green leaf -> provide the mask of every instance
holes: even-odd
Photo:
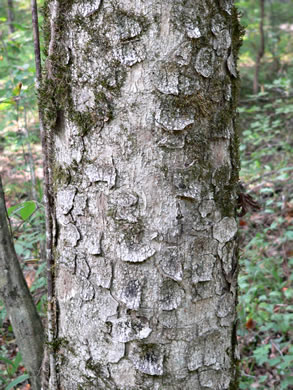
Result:
[[[38,277],[40,278],[36,279],[31,288],[30,291],[33,292],[38,289],[41,288],[45,287],[47,284],[47,279],[44,277]]]
[[[293,360],[293,356],[291,355],[286,355],[284,356],[283,357],[283,361],[280,365],[280,368],[283,369],[290,368],[292,365]]]
[[[266,381],[267,377],[267,375],[261,375],[261,377],[260,375],[258,379],[260,383],[264,383]]]
[[[6,364],[13,365],[13,361],[9,360],[9,359],[3,356],[0,356],[0,361],[4,361]]]
[[[20,376],[15,379],[11,382],[10,383],[9,385],[5,387],[5,390],[9,390],[13,389],[14,385],[15,387],[16,385],[21,383],[28,379],[29,379],[29,375],[28,374],[24,374]]]
[[[281,389],[283,390],[287,390],[289,387],[289,385],[293,385],[293,376],[289,376],[283,380],[281,385]]]
[[[253,353],[254,356],[257,363],[257,364],[261,365],[269,360],[268,358],[268,354],[271,346],[269,345],[271,344],[267,344],[255,349],[255,351]]]
[[[6,211],[8,212],[8,216],[15,214],[18,214],[23,220],[27,220],[33,213],[36,209],[36,203],[33,201],[28,201],[11,207]]]
[[[14,375],[17,370],[19,366],[22,361],[22,357],[20,353],[21,352],[18,352],[13,362],[13,369],[11,370],[11,374]]]
[[[293,230],[289,230],[285,232],[285,235],[288,240],[293,240]]]
[[[0,111],[5,110],[11,107],[12,103],[13,105],[12,101],[8,101],[0,103]]]
[[[286,298],[288,299],[292,299],[293,297],[293,289],[289,289],[289,288],[283,292]]]
[[[14,27],[18,30],[25,31],[30,29],[30,26],[24,25],[18,23],[14,23]]]
[[[277,358],[270,359],[268,362],[268,363],[271,367],[279,365],[282,360],[281,357],[275,357]]]
[[[288,171],[293,170],[293,167],[291,166],[287,166],[282,168],[281,167],[280,171]]]

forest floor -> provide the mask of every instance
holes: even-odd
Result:
[[[241,362],[240,366],[242,375],[240,388],[245,390],[254,389],[264,390],[271,389],[278,390],[293,389],[293,377],[291,371],[293,364],[293,347],[292,343],[293,329],[293,290],[292,286],[293,246],[293,109],[293,99],[276,93],[276,86],[271,85],[266,92],[239,107],[242,133],[241,152],[242,167],[239,178],[245,183],[247,191],[261,206],[260,211],[248,214],[239,219],[240,230],[241,266],[239,277],[239,321],[238,340],[240,348]]]

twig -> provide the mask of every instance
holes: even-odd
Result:
[[[31,181],[31,191],[33,200],[37,201],[36,181],[35,168],[31,145],[29,137],[29,133],[27,119],[27,113],[25,103],[24,106],[24,125],[23,129],[25,134],[27,145],[29,158],[28,159],[28,163],[30,171]]]
[[[13,233],[11,223],[11,221],[8,214],[7,208],[5,206],[6,219],[7,217],[9,232],[12,239],[13,241]],[[0,175],[0,179],[1,181],[1,177]]]
[[[35,57],[36,71],[37,81],[40,85],[42,77],[41,70],[41,65],[40,44],[39,34],[38,19],[38,15],[37,4],[36,0],[31,0],[32,18],[33,33],[34,41],[34,51]]]
[[[43,163],[44,185],[44,196],[46,225],[46,253],[47,269],[48,291],[48,309],[47,313],[48,319],[48,340],[49,344],[53,342],[55,334],[54,317],[55,319],[54,289],[53,268],[54,264],[53,249],[53,218],[54,213],[53,204],[53,195],[50,191],[51,187],[51,181],[49,163],[49,139],[43,118],[42,111],[39,106],[39,118],[41,138]],[[37,91],[40,87],[42,82],[41,60],[40,51],[37,4],[36,0],[31,0],[34,46],[36,68],[37,84]],[[53,350],[49,350],[50,382],[51,385],[50,390],[55,390],[57,387],[57,380],[55,359]]]
[[[275,347],[275,348],[279,353],[282,357],[283,355],[283,354],[279,347],[271,340],[271,345]]]
[[[262,178],[276,174],[280,171],[278,170],[272,170],[272,171],[264,173],[265,174],[260,175],[254,179],[251,180],[245,183],[246,185],[250,185],[262,179]],[[293,170],[293,166],[291,167],[287,167],[290,168],[292,168],[287,170],[292,170],[291,169]]]
[[[40,260],[40,258],[35,258],[31,259],[28,259],[22,260],[26,263],[33,263],[41,261]]]
[[[253,184],[257,182],[263,178],[277,173],[278,171],[276,170],[272,170],[274,171],[267,172],[245,183],[248,185],[249,185]]]
[[[255,101],[268,102],[274,101],[274,102],[279,99],[289,99],[293,98],[293,95],[280,96],[276,97],[271,97],[271,98],[263,96],[259,95],[261,96],[256,95],[249,99],[241,100],[239,101],[241,107],[241,104],[254,103]]]
[[[246,377],[250,378],[254,378],[256,377],[248,374],[243,371],[242,370],[241,374]]]

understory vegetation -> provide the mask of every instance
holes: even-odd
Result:
[[[293,130],[293,23],[293,10],[291,1],[261,0],[257,2],[243,0],[237,3],[246,32],[238,65],[242,76],[242,88],[239,107],[239,125],[241,133],[241,167],[240,177],[249,195],[260,204],[261,208],[258,212],[250,212],[239,218],[240,237],[239,312],[238,339],[240,351],[240,389],[278,390],[293,389],[293,377],[291,373],[293,362],[292,330],[293,326],[293,290],[292,286],[293,246]],[[46,320],[46,283],[44,253],[45,230],[42,182],[41,149],[34,83],[35,75],[30,9],[29,0],[13,0],[13,20],[8,15],[8,0],[0,0],[0,86],[0,164],[10,222],[14,238],[15,248],[27,282],[41,317]],[[0,300],[0,389],[30,389],[28,379],[4,305]],[[264,39],[264,51],[260,51],[262,35]],[[259,64],[259,73],[254,71]]]
[[[242,160],[241,179],[246,185],[247,191],[261,204],[261,210],[252,214],[248,214],[239,219],[240,228],[241,268],[239,276],[239,325],[238,334],[241,356],[241,389],[286,389],[293,388],[293,379],[291,372],[293,361],[292,329],[293,321],[293,310],[292,301],[293,295],[292,280],[293,252],[292,244],[293,236],[293,182],[292,177],[293,169],[292,152],[293,98],[289,98],[290,88],[286,79],[278,79],[273,84],[265,85],[265,92],[251,98],[250,102],[239,108],[243,132],[241,148]]]

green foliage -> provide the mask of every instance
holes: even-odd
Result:
[[[293,9],[291,0],[285,0],[281,2],[277,0],[273,0],[264,2],[265,10],[264,26],[265,44],[265,52],[262,61],[260,76],[260,84],[265,84],[274,80],[276,75],[288,78],[292,80],[293,74],[292,58],[293,54],[292,34],[291,30],[293,17]],[[245,28],[246,32],[240,54],[240,63],[242,82],[242,94],[251,93],[255,63],[260,42],[259,24],[260,22],[260,10],[259,1],[247,0],[240,0],[235,2],[242,16],[241,21]]]
[[[44,224],[44,213],[43,206],[39,203],[32,201],[27,201],[8,208],[8,214],[10,218],[13,233],[15,240],[15,249],[18,256],[22,263],[24,273],[30,285],[30,290],[35,298],[38,311],[41,316],[45,316],[46,304],[46,290],[47,282],[45,277],[46,267],[45,262],[40,259],[41,250],[45,239]],[[14,359],[9,356],[13,353],[10,347],[16,348],[11,343],[14,339],[12,327],[7,321],[7,314],[4,305],[0,302],[0,341],[3,340],[9,341],[8,348],[2,346],[0,350],[0,380],[5,385],[4,389],[11,389],[18,384],[28,379],[28,374],[18,375],[20,370],[23,369],[19,352]],[[34,277],[31,283],[29,277],[32,272]],[[28,264],[35,264],[33,267]],[[1,363],[5,363],[4,367]]]
[[[21,111],[24,105],[27,107],[35,106],[36,102],[34,87],[34,80],[35,74],[34,59],[32,50],[33,40],[30,23],[29,15],[27,5],[23,2],[15,2],[15,11],[21,23],[17,24],[17,30],[12,34],[8,34],[6,27],[7,21],[3,15],[2,20],[2,26],[4,34],[2,33],[0,41],[0,57],[1,61],[0,76],[1,87],[0,94],[0,109],[2,113],[0,117],[0,121],[1,127],[16,119],[18,114],[16,108]],[[17,87],[20,82],[22,83],[21,91],[17,91]],[[6,7],[1,8],[1,12],[6,13]]]
[[[10,33],[8,28],[7,11],[7,0],[0,0],[0,23],[1,27],[0,48],[0,150],[2,174],[5,185],[6,198],[8,202],[8,213],[13,233],[16,252],[20,261],[27,281],[33,294],[39,313],[44,316],[46,308],[46,291],[45,266],[43,260],[45,232],[44,227],[44,211],[42,203],[42,185],[41,180],[37,178],[36,183],[32,183],[31,168],[35,170],[34,164],[39,165],[39,147],[40,141],[37,114],[35,82],[35,70],[31,21],[30,2],[23,0],[13,0],[14,10],[14,26],[15,32]],[[24,373],[24,368],[22,364],[20,354],[15,354],[16,347],[12,328],[8,320],[4,305],[0,301],[0,388],[6,390],[13,389],[28,379],[28,375]],[[31,201],[34,191],[36,195]],[[34,165],[30,168],[30,161]]]
[[[35,298],[38,311],[41,316],[45,316],[46,304],[46,277],[45,279],[46,266],[45,262],[40,259],[40,254],[45,237],[44,228],[44,214],[43,205],[34,201],[26,201],[8,208],[8,212],[14,237],[15,249],[18,256],[22,263],[24,274],[28,276],[33,272],[34,278],[29,289]],[[2,345],[0,352],[0,381],[5,385],[4,389],[12,389],[18,384],[23,382],[30,377],[26,374],[17,375],[24,370],[19,352],[14,359],[10,357],[13,352],[10,348],[6,348]],[[7,325],[7,314],[4,305],[0,302],[0,340],[12,341],[14,339],[13,332],[11,325]],[[27,265],[26,260],[30,263],[36,264],[33,268]],[[29,283],[30,280],[26,278]]]
[[[17,378],[12,381],[6,386],[4,390],[10,390],[12,389],[17,385],[24,382],[25,381],[29,378],[29,375],[28,374],[24,374],[17,377]]]
[[[0,355],[0,360],[4,362],[7,366],[6,369],[9,376],[13,376],[17,370],[22,360],[21,356],[22,355],[18,352],[16,356],[13,360],[10,360],[5,357]]]
[[[0,93],[0,149],[4,156],[13,151],[15,152],[15,165],[17,170],[27,179],[29,168],[28,154],[32,155],[31,146],[33,144],[39,143],[39,131],[35,124],[37,118],[35,82],[35,67],[34,62],[33,39],[31,25],[30,3],[24,0],[13,0],[14,26],[15,31],[13,33],[9,32],[7,14],[7,0],[0,0],[0,23],[1,27],[0,46],[0,82],[1,86]],[[31,185],[26,185],[25,190],[31,191]],[[19,162],[20,159],[23,161],[20,165]],[[33,156],[31,161],[37,157]]]
[[[243,154],[241,175],[246,178],[262,174],[269,174],[273,170],[277,170],[279,175],[276,179],[288,178],[293,168],[287,166],[290,153],[292,153],[292,145],[288,140],[288,134],[290,134],[291,128],[293,121],[293,99],[285,98],[289,95],[284,89],[284,96],[278,96],[273,92],[278,88],[282,88],[284,80],[280,79],[271,84],[266,85],[267,92],[258,95],[259,100],[255,100],[251,99],[251,103],[249,102],[249,106],[242,107],[238,110],[243,116],[242,122],[248,118],[254,118],[249,120],[248,125],[243,123],[242,128],[246,129],[242,133],[244,140],[240,148]],[[268,189],[262,189],[262,191],[271,191]]]
[[[31,217],[32,215],[35,211],[37,206],[36,205],[34,201],[28,201],[21,204],[10,207],[7,211],[9,217],[14,215],[16,214],[24,221]]]
[[[4,363],[4,368],[0,370],[0,381],[4,387],[0,387],[5,390],[9,390],[14,388],[17,385],[23,382],[29,378],[29,374],[23,374],[18,376],[14,379],[11,382],[11,378],[13,378],[18,370],[22,367],[22,361],[21,354],[18,352],[14,359],[8,359],[7,357],[0,355],[0,363]]]
[[[39,243],[44,241],[45,237],[44,224],[45,224],[44,217],[44,212],[43,205],[34,201],[27,201],[8,208],[8,215],[11,219],[15,227],[14,234],[17,238],[14,244],[16,252],[24,261],[32,257],[38,257],[40,249]]]
[[[262,205],[262,212],[240,220],[243,240],[241,261],[242,269],[239,276],[240,295],[239,300],[239,312],[240,326],[239,333],[242,356],[242,377],[240,388],[248,390],[254,387],[263,390],[270,388],[283,390],[292,385],[291,370],[293,358],[293,349],[291,345],[293,322],[293,309],[292,300],[293,294],[291,269],[293,265],[291,246],[293,237],[292,220],[293,211],[292,146],[289,136],[293,122],[292,98],[290,98],[290,84],[288,80],[280,79],[265,86],[266,93],[250,97],[250,101],[240,108],[243,133],[241,179],[248,184],[248,190],[253,192]]]

